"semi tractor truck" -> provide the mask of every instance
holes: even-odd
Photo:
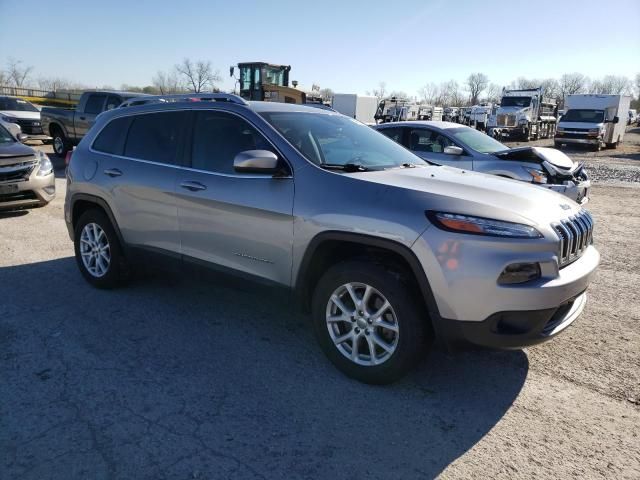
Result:
[[[494,119],[493,116],[488,126],[489,133],[495,138],[514,137],[528,141],[533,139],[548,138],[554,135],[557,118],[557,105],[555,100],[543,97],[543,89],[540,87],[535,89],[503,90],[502,98]]]

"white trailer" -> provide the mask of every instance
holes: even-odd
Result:
[[[631,97],[622,95],[576,94],[565,97],[565,112],[558,123],[554,140],[556,147],[560,147],[564,144],[587,144],[599,149],[603,147],[616,148],[623,140],[626,127]]]
[[[332,108],[342,114],[348,116],[366,124],[374,124],[375,122],[374,116],[375,116],[378,105],[377,98],[372,96],[359,96],[356,94],[335,94],[332,101]]]

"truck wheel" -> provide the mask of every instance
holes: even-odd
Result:
[[[559,150],[562,149],[562,143],[558,142],[554,142],[554,148],[559,149]]]
[[[62,130],[57,126],[52,132],[52,139],[53,147],[54,151],[57,156],[64,157],[67,152],[71,147],[67,139]]]
[[[433,336],[429,326],[425,321],[425,312],[412,290],[402,275],[382,266],[363,261],[348,261],[330,267],[320,279],[313,294],[312,309],[314,331],[322,349],[335,366],[348,376],[365,383],[376,384],[387,384],[397,380],[407,373],[429,349]]]
[[[91,209],[82,214],[74,227],[74,245],[76,262],[84,278],[92,285],[97,288],[106,289],[114,288],[124,282],[128,278],[129,269],[116,233],[109,219],[104,212],[98,209]]]

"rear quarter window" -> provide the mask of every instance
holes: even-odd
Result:
[[[120,117],[122,118],[117,118],[108,123],[97,136],[93,144],[93,149],[99,152],[123,156],[124,147],[129,127],[131,123],[131,117]]]

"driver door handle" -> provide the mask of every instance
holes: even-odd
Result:
[[[199,182],[193,181],[184,181],[186,182],[182,182],[180,186],[185,189],[189,190],[193,192],[198,191],[205,190],[208,188],[207,187]]]
[[[110,177],[117,177],[123,175],[123,172],[120,170],[116,168],[112,168],[110,169],[106,169],[104,170],[104,174]]]

